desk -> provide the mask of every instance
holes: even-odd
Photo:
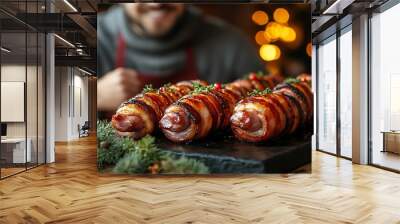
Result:
[[[31,148],[32,142],[30,138],[27,138],[27,140],[25,143],[25,138],[8,138],[4,139],[1,139],[1,150],[2,150],[1,154],[2,158],[0,159],[5,159],[6,163],[20,163],[31,162]],[[25,146],[26,142],[28,143],[26,149],[26,153],[25,150]],[[27,159],[26,161],[24,160]]]
[[[382,152],[390,152],[398,154],[400,154],[400,131],[385,131],[380,133],[383,133],[383,148]]]

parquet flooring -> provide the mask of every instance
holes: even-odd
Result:
[[[400,223],[400,175],[368,166],[352,165],[351,162],[318,152],[313,152],[313,174],[216,176],[210,177],[180,177],[174,176],[152,177],[133,177],[98,174],[96,167],[96,144],[94,136],[66,144],[57,144],[56,163],[40,167],[7,179],[0,181],[0,223],[169,223],[173,224],[186,223],[372,223]]]

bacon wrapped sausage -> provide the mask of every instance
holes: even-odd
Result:
[[[282,76],[278,75],[265,75],[261,73],[250,73],[248,76],[243,79],[237,80],[231,83],[227,84],[226,83],[226,88],[236,92],[240,94],[242,97],[247,96],[248,93],[256,89],[257,90],[263,90],[266,88],[270,88],[270,89],[274,88],[277,84],[281,83],[283,80]]]
[[[204,81],[195,80],[197,81],[186,81],[180,82],[174,85],[166,86],[162,87],[157,90],[151,89],[146,89],[140,94],[132,98],[120,106],[116,113],[112,118],[112,125],[120,136],[128,136],[137,139],[154,132],[158,125],[158,122],[164,114],[166,108],[183,96],[189,93],[194,89],[193,84],[196,83],[203,86],[209,85]]]
[[[306,73],[303,73],[296,77],[298,80],[306,82],[311,86],[311,82],[312,80],[311,75],[310,75]]]
[[[249,78],[233,82],[222,87],[218,84],[206,87],[182,98],[167,108],[159,124],[161,129],[167,138],[175,142],[187,142],[195,139],[199,139],[205,137],[212,131],[226,128],[230,125],[230,120],[235,104],[242,98],[247,95],[249,91],[257,88],[262,90],[268,87],[273,87],[278,80],[278,76],[272,76],[264,77],[260,76],[254,79]]]
[[[292,133],[305,124],[312,120],[313,106],[312,92],[310,87],[306,81],[302,81],[298,80],[290,80],[275,87],[275,91],[262,91],[249,97],[245,98],[238,103],[234,109],[231,119],[231,128],[236,138],[244,141],[253,142],[258,142],[263,141],[283,135]]]

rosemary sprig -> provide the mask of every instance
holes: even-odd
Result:
[[[260,96],[270,94],[272,93],[272,90],[269,88],[264,88],[266,89],[262,90],[255,89],[247,94],[250,96]]]
[[[114,167],[113,172],[126,174],[149,173],[192,174],[205,174],[210,172],[209,168],[201,161],[183,156],[176,156],[159,148],[158,148],[155,137],[147,136],[135,141],[129,138],[118,136],[110,123],[106,121],[98,121],[97,126],[98,147],[97,152],[97,161],[99,170],[103,171],[108,168]]]

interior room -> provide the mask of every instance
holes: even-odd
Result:
[[[45,163],[45,118],[44,114],[45,106],[45,76],[44,72],[45,60],[45,38],[44,34],[40,33],[32,27],[25,27],[20,24],[14,24],[13,30],[7,30],[2,27],[1,40],[2,47],[1,56],[1,132],[2,139],[1,150],[1,177],[9,176],[35,167]],[[7,15],[1,14],[2,19],[6,19]]]
[[[97,113],[99,88],[97,84],[103,74],[98,74],[98,15],[112,5],[123,1],[101,0],[1,0],[0,5],[0,112],[1,133],[0,156],[0,223],[262,223],[400,223],[400,191],[400,102],[396,96],[400,93],[400,66],[398,62],[400,31],[396,28],[400,17],[400,3],[396,0],[313,0],[267,1],[268,7],[251,7],[235,11],[236,7],[207,4],[197,6],[205,13],[228,21],[239,27],[246,27],[246,33],[269,72],[294,77],[303,72],[310,73],[313,96],[313,123],[310,165],[289,172],[270,174],[166,175],[158,174],[155,166],[148,167],[149,175],[118,175],[98,169],[98,149],[105,146],[98,141],[98,118],[107,114]],[[268,40],[266,27],[269,22],[279,22],[274,15],[277,9],[290,19],[295,18],[295,10],[286,6],[291,3],[304,4],[310,8],[311,21],[284,22],[280,25],[304,24],[310,27],[311,33],[295,32],[292,42]],[[312,41],[299,44],[296,49],[289,47],[301,38],[308,35]],[[296,60],[311,61],[311,67],[301,67]],[[260,50],[266,45],[279,47],[272,52]]]
[[[400,158],[397,152],[398,146],[398,101],[395,96],[398,89],[398,81],[396,76],[397,68],[393,60],[393,53],[397,48],[397,44],[392,44],[398,33],[391,28],[398,17],[398,5],[391,7],[378,6],[378,10],[372,10],[369,14],[368,29],[359,31],[367,32],[367,38],[364,43],[366,47],[365,52],[358,52],[368,56],[357,63],[366,63],[367,81],[360,77],[355,77],[355,73],[359,68],[355,67],[355,56],[360,57],[356,52],[352,52],[359,43],[355,38],[360,38],[353,33],[358,32],[359,27],[354,27],[354,19],[350,20],[349,16],[342,18],[340,26],[337,30],[325,30],[318,37],[313,39],[315,52],[314,67],[318,86],[316,107],[317,115],[316,149],[321,151],[354,161],[364,160],[367,164],[394,171],[399,170]],[[354,127],[353,122],[359,122],[354,117],[360,112],[352,110],[354,106],[358,107],[359,102],[364,104],[365,113],[363,118],[366,125],[362,127],[366,131],[360,135],[352,136],[360,126]],[[370,144],[363,147],[369,148],[367,153],[361,157],[352,145],[356,138],[364,137]],[[355,90],[359,91],[360,87],[365,95],[357,97]]]

